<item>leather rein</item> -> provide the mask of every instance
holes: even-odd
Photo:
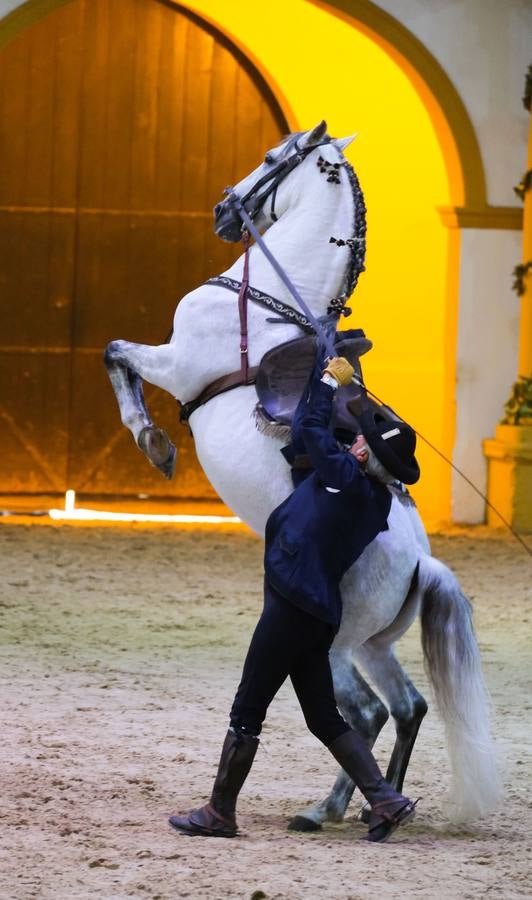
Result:
[[[249,367],[248,351],[247,310],[248,298],[274,310],[281,318],[267,318],[267,322],[296,324],[309,333],[316,333],[316,327],[307,317],[290,306],[249,286],[249,230],[243,223],[242,232],[242,240],[244,247],[244,262],[242,283],[224,276],[215,276],[204,283],[219,286],[238,293],[238,306],[240,326],[240,348],[241,364],[240,369],[219,378],[212,382],[193,400],[183,404],[178,400],[180,407],[180,421],[187,423],[193,412],[216,396],[240,386],[247,386],[255,383],[260,366]],[[282,180],[314,150],[322,144],[329,143],[330,139],[302,150],[295,140],[296,153],[281,162],[256,182],[243,198],[238,198],[241,207],[254,196],[257,190],[268,184],[267,188],[255,198],[255,210],[261,209],[268,196],[272,195],[270,215],[273,221],[278,221],[274,210],[277,189]],[[351,311],[336,300],[332,300],[328,312],[338,318],[340,314],[349,315]],[[232,188],[226,188],[225,193],[232,195]]]

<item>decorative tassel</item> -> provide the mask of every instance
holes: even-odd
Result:
[[[336,239],[335,237],[331,236],[328,243],[333,243],[340,247],[347,246],[351,249],[355,248],[356,244],[364,241],[364,237],[358,237],[346,239]]]
[[[256,427],[259,432],[264,434],[269,437],[277,438],[287,444],[291,439],[291,430],[290,426],[275,421],[268,416],[259,401],[256,405],[252,413],[252,417]]]
[[[334,313],[346,317],[350,316],[352,314],[352,310],[345,305],[347,301],[347,296],[341,296],[331,300],[326,311],[330,314]]]
[[[327,182],[335,184],[340,184],[340,173],[341,163],[331,163],[323,159],[320,155],[317,160],[317,165],[319,169],[320,173],[327,175]]]

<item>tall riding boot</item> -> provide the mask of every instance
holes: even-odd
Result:
[[[354,782],[371,806],[368,835],[368,840],[376,842],[385,840],[400,824],[413,817],[416,803],[395,791],[384,778],[371,751],[360,734],[353,730],[344,733],[329,745],[328,749]]]
[[[218,771],[209,803],[198,809],[193,810],[184,816],[170,816],[169,823],[175,828],[189,834],[208,836],[233,837],[238,833],[235,813],[237,797],[251,768],[259,742],[259,737],[235,731],[231,727],[227,733],[222,750]]]

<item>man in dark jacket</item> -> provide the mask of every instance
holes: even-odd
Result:
[[[383,777],[372,754],[362,737],[347,725],[336,707],[328,653],[341,620],[340,578],[381,530],[385,531],[392,498],[384,482],[399,479],[412,484],[420,475],[414,455],[416,434],[404,422],[392,423],[367,412],[362,418],[363,432],[347,451],[340,448],[329,428],[334,394],[339,384],[349,384],[354,370],[345,358],[337,358],[316,366],[300,402],[294,421],[293,441],[296,448],[305,448],[310,465],[307,475],[288,498],[272,512],[266,526],[264,608],[256,627],[245,662],[242,677],[230,714],[230,721],[210,802],[184,816],[171,816],[170,825],[189,834],[230,837],[237,835],[236,799],[252,765],[268,706],[289,675],[310,730],[324,744],[364,794],[371,807],[368,840],[384,841],[396,827],[413,816],[415,804],[393,790]]]

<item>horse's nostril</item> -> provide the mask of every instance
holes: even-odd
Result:
[[[219,203],[215,205],[214,210],[214,214],[217,216],[223,204]]]

